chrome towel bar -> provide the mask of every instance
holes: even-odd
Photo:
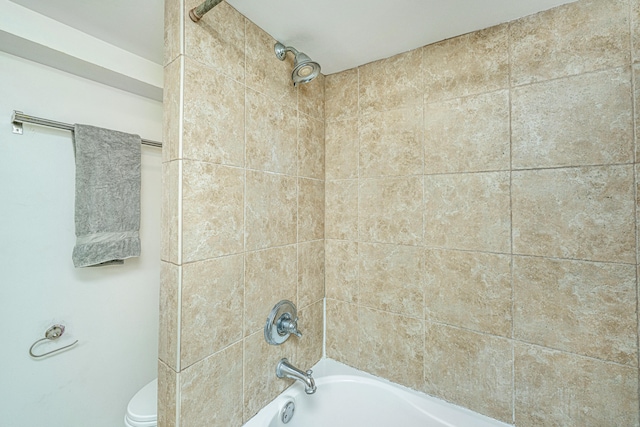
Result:
[[[34,347],[39,343],[46,340],[56,340],[62,336],[65,329],[65,325],[57,324],[50,327],[45,333],[45,338],[40,339],[33,343],[29,350],[30,356],[34,358],[40,358],[63,350],[71,347],[77,344],[78,340],[70,344],[60,348],[41,354],[34,354],[33,351]]]
[[[14,134],[23,134],[23,124],[26,123],[59,129],[65,130],[73,132],[74,130],[74,125],[43,118],[27,115],[20,111],[14,110],[11,120],[12,122]],[[157,141],[142,139],[141,144],[161,148],[163,143]]]

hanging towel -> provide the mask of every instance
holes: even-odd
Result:
[[[141,148],[141,136],[85,125],[77,124],[74,127],[74,139],[76,163],[76,187],[75,210],[76,242],[72,256],[75,267],[84,267],[122,263],[124,259],[140,255],[139,226],[140,222]]]

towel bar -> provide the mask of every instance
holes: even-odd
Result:
[[[13,134],[23,134],[23,123],[28,123],[33,124],[65,130],[73,132],[74,126],[70,124],[23,114],[21,111],[14,110],[12,116]],[[161,148],[163,143],[151,140],[141,139],[141,144]]]
[[[30,356],[34,358],[41,358],[48,355],[58,352],[71,347],[77,344],[78,340],[70,344],[60,348],[39,355],[33,353],[33,348],[39,343],[46,340],[56,340],[62,336],[65,329],[65,325],[57,324],[50,327],[45,333],[45,338],[40,339],[33,343],[29,350]]]

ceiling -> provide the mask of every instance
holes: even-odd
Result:
[[[313,1],[275,0],[227,0],[232,6],[275,38],[304,52],[320,63],[324,74],[334,73],[438,41],[498,24],[554,7],[575,0],[328,0]],[[161,64],[163,56],[163,22],[164,0],[11,0],[13,2],[149,60]]]

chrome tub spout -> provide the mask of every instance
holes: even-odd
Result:
[[[278,378],[287,378],[299,381],[303,383],[305,387],[306,394],[314,394],[316,391],[316,387],[315,382],[312,376],[312,371],[310,370],[304,372],[291,365],[287,359],[283,357],[279,362],[276,368],[276,374]]]

